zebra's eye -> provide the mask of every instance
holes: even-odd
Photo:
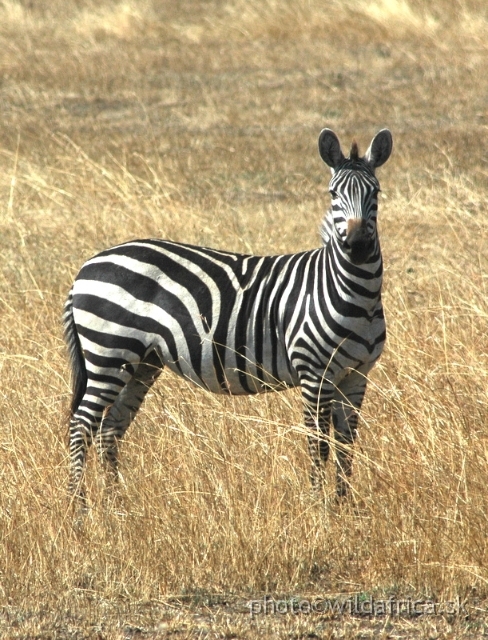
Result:
[[[329,192],[332,199],[338,198],[337,197],[338,195],[336,191],[332,190],[329,191]]]

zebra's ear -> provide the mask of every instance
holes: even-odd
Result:
[[[345,160],[344,156],[341,150],[339,139],[332,130],[325,128],[320,133],[318,141],[319,152],[322,159],[327,165],[334,169]]]
[[[364,157],[367,162],[371,164],[373,168],[379,167],[385,163],[391,155],[393,142],[391,132],[387,129],[383,129],[376,134],[376,135],[373,139]]]

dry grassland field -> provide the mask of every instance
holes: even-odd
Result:
[[[488,11],[486,0],[98,0],[1,0],[0,5],[0,636],[6,638],[404,638],[477,638],[488,635]],[[385,271],[383,299],[388,326],[387,347],[371,376],[356,443],[351,498],[341,506],[334,505],[334,472],[330,463],[324,500],[312,493],[299,390],[248,398],[216,397],[164,371],[125,438],[121,452],[122,486],[116,499],[104,499],[104,477],[91,450],[87,475],[90,508],[82,527],[75,526],[67,492],[70,373],[61,324],[62,306],[81,264],[99,250],[135,237],[159,237],[247,253],[270,254],[294,252],[319,246],[319,223],[329,204],[329,172],[316,151],[321,128],[333,128],[347,151],[354,137],[363,152],[378,129],[390,127],[394,141],[393,157],[378,172],[382,188],[379,221]]]

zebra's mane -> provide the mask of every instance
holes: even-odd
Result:
[[[353,140],[351,147],[349,160],[354,161],[358,161],[359,157],[359,152],[358,145],[356,141],[357,140]]]
[[[350,157],[344,159],[342,163],[333,171],[333,177],[342,174],[343,177],[347,172],[359,172],[365,175],[374,176],[375,174],[374,167],[363,158],[359,157],[358,145],[354,142],[351,148]]]
[[[320,235],[324,246],[327,245],[330,239],[332,222],[332,212],[330,208],[326,213],[321,223],[320,228]]]

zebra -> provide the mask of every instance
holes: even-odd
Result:
[[[300,387],[311,462],[311,482],[316,489],[323,487],[325,463],[329,456],[329,433],[331,416],[336,444],[336,494],[339,499],[347,494],[352,461],[352,448],[369,372],[383,350],[386,332],[381,293],[383,267],[377,228],[377,204],[380,187],[374,170],[388,160],[392,150],[392,136],[388,129],[379,130],[362,158],[354,140],[348,158],[344,157],[338,137],[331,129],[322,129],[318,142],[320,157],[331,169],[329,188],[332,203],[321,224],[322,247],[293,254],[264,256],[241,254],[160,239],[133,240],[102,251],[83,265],[68,295],[63,316],[65,337],[71,362],[73,389],[69,430],[70,494],[86,506],[84,472],[88,448],[93,442],[109,478],[118,479],[118,444],[164,366],[210,392],[240,395]]]

